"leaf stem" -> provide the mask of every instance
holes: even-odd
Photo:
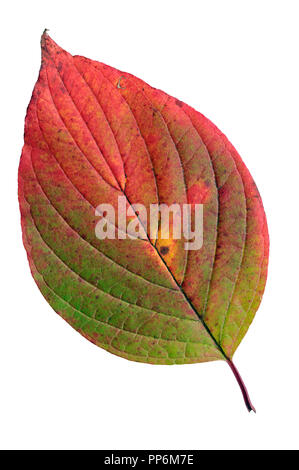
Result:
[[[256,414],[256,411],[251,401],[246,387],[236,367],[233,362],[229,359],[227,359],[227,362],[231,369],[240,387],[243,397],[246,406],[249,412],[253,410]]]

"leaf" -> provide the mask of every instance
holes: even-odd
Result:
[[[131,75],[80,56],[72,56],[57,45],[45,32],[42,37],[42,65],[27,112],[25,124],[25,140],[19,168],[19,193],[23,238],[32,274],[40,290],[55,311],[86,338],[110,352],[130,360],[156,364],[184,364],[226,359],[240,384],[248,410],[254,409],[245,387],[231,359],[254,317],[263,293],[266,279],[269,243],[265,216],[260,196],[252,178],[237,152],[222,133],[204,116],[187,105]],[[162,239],[161,230],[151,235],[148,225],[143,225],[147,238],[98,239],[95,234],[96,219],[95,208],[101,203],[111,203],[116,211],[119,196],[124,196],[127,209],[138,203],[150,211],[150,204],[203,204],[203,246],[198,250],[185,250],[183,239]],[[142,218],[132,208],[131,221],[139,222]]]

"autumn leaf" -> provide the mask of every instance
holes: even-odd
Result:
[[[110,352],[127,359],[154,364],[183,364],[219,360],[227,361],[238,380],[248,409],[254,410],[244,384],[232,361],[233,355],[249,327],[261,300],[266,281],[269,245],[266,220],[260,196],[252,178],[240,157],[228,140],[207,118],[184,103],[150,86],[138,78],[103,64],[78,56],[72,56],[57,45],[45,32],[42,37],[42,65],[27,112],[25,124],[25,140],[19,168],[19,193],[23,238],[32,274],[43,295],[56,312],[87,339]],[[193,226],[195,222],[195,206],[203,205],[203,243],[200,249],[186,249],[186,240],[173,236],[164,237],[160,218],[156,231],[150,231],[148,221],[136,210],[137,204],[149,213],[153,205],[191,206]],[[113,206],[117,221],[110,221],[113,229],[124,234],[118,224],[120,212],[118,203],[121,197],[132,224],[143,228],[144,236],[99,239],[95,230],[100,214],[95,210],[101,204]]]

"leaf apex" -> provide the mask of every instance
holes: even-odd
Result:
[[[41,47],[42,49],[46,46],[47,36],[48,38],[48,33],[49,29],[47,28],[45,28],[41,36]]]
[[[61,47],[56,44],[54,40],[50,37],[48,33],[49,29],[45,28],[41,37],[41,42],[40,40],[41,45],[42,59],[42,63],[47,62],[47,60],[51,57],[53,58],[54,55],[61,52],[62,51]]]

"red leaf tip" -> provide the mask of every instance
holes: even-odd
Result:
[[[42,58],[42,62],[46,61],[49,57],[61,52],[61,49],[53,40],[48,34],[49,29],[45,29],[41,37],[41,42]]]

